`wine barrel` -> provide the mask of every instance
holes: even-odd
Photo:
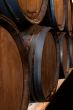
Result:
[[[59,41],[60,55],[60,74],[65,74],[63,75],[66,77],[67,77],[69,73],[70,63],[70,49],[69,51],[70,47],[70,41],[69,34],[68,36],[65,32],[63,33],[63,32],[58,35]],[[61,76],[62,75],[60,75],[60,76]]]
[[[69,33],[70,34],[71,34],[72,28],[72,19],[71,4],[71,0],[60,0],[62,1],[58,0],[48,0],[48,7],[47,12],[45,16],[43,21],[45,25],[51,26],[51,27],[55,28],[56,31],[65,31]]]
[[[36,1],[32,0],[27,1],[29,0],[0,0],[0,11],[5,15],[12,18],[16,21],[17,21],[21,24],[23,25],[21,26],[25,26],[25,25],[28,19],[31,23],[39,24],[37,23],[40,23],[45,15],[47,8],[47,4],[48,0],[34,0]]]
[[[72,18],[72,34],[73,32],[73,4],[72,0],[71,1],[71,6]]]
[[[31,96],[34,101],[40,101],[38,102],[45,101],[51,100],[52,97],[56,91],[57,81],[58,81],[59,65],[59,47],[57,37],[55,32],[50,28],[44,27],[40,28],[37,26],[35,27],[34,27],[29,31],[25,33],[23,33],[23,37],[22,37],[24,45],[29,51],[29,63],[30,79],[31,77],[30,84],[30,88]]]
[[[15,25],[16,24],[14,24],[9,20],[5,18],[1,17],[0,18],[0,109],[3,110],[27,110],[28,105],[29,101],[29,96],[28,81],[28,77],[27,66],[28,68],[26,61],[27,57],[25,60],[25,51],[20,38],[19,33]]]
[[[50,22],[50,25],[56,29],[57,30],[63,31],[65,27],[66,23],[67,15],[67,0],[48,0],[48,8],[47,12],[48,18]]]
[[[67,29],[69,34],[71,35],[72,31],[72,11],[71,7],[72,9],[71,4],[71,0],[68,0],[68,14],[66,15],[68,15],[67,19],[68,17]]]

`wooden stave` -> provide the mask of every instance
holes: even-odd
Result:
[[[12,37],[16,43],[17,46],[19,51],[22,63],[23,71],[23,90],[21,103],[20,110],[24,110],[23,109],[27,110],[28,105],[29,101],[29,93],[28,80],[28,73],[27,71],[26,76],[24,76],[25,70],[24,71],[25,66],[26,66],[28,70],[28,65],[26,63],[26,59],[24,58],[27,53],[26,54],[26,50],[25,50],[23,45],[21,41],[19,32],[16,26],[13,22],[10,22],[12,21],[7,18],[3,16],[0,16],[0,25],[8,31],[12,36]]]

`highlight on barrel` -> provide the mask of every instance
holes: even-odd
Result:
[[[29,101],[29,97],[28,80],[28,72],[26,71],[28,67],[26,61],[27,57],[25,60],[25,53],[24,48],[22,44],[21,40],[19,36],[19,33],[16,27],[10,20],[3,17],[3,16],[1,17],[0,18],[0,109],[3,110],[9,110],[7,109],[12,110],[27,110],[28,105]]]
[[[69,35],[67,35],[67,34],[62,32],[62,34],[61,32],[59,36],[58,34],[59,41],[60,55],[60,74],[61,74],[63,73],[65,77],[67,77],[69,73],[70,63],[70,49],[69,51],[70,47],[70,42]],[[61,76],[61,75],[60,75],[60,76]]]
[[[41,102],[42,101],[46,101],[51,100],[52,97],[56,91],[56,89],[59,73],[58,75],[59,71],[59,45],[58,45],[56,33],[50,28],[46,28],[46,27],[41,28],[38,26],[34,26],[34,27],[30,29],[30,31],[25,32],[27,33],[23,33],[23,37],[22,37],[24,45],[25,48],[27,46],[24,44],[29,44],[27,45],[29,52],[29,61],[30,79],[31,77],[30,84],[30,89],[31,95],[30,93],[31,99],[36,102],[37,101]]]
[[[39,24],[41,22],[45,15],[47,8],[48,0],[28,0],[30,1],[26,0],[0,0],[0,9],[1,13],[2,13],[8,17],[9,17],[14,20],[14,21],[18,23],[24,27],[26,25],[24,24],[29,24],[28,21],[29,21],[34,24]]]
[[[67,0],[48,0],[48,12],[47,10],[48,14],[47,12],[48,18],[50,21],[51,26],[55,28],[57,30],[63,31],[65,28],[67,16]]]

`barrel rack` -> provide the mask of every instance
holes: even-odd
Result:
[[[73,110],[73,69],[67,78],[62,84],[58,90],[57,91],[53,99],[50,103],[45,110]]]

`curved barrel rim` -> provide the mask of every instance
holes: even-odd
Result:
[[[34,59],[34,70],[33,75],[34,73],[33,78],[34,76],[33,83],[34,83],[33,87],[33,91],[35,91],[35,93],[33,92],[35,94],[31,94],[35,96],[35,99],[33,100],[40,101],[48,101],[50,98],[52,94],[53,96],[52,92],[53,93],[54,90],[55,92],[56,86],[55,84],[55,88],[52,88],[54,89],[50,92],[52,93],[50,94],[46,97],[44,96],[43,89],[41,85],[41,65],[42,55],[44,43],[47,36],[46,36],[48,32],[52,32],[53,33],[52,34],[54,37],[53,37],[55,41],[55,43],[58,43],[56,44],[57,48],[56,46],[57,54],[57,65],[55,80],[54,82],[57,83],[57,81],[59,74],[58,75],[59,71],[59,53],[58,55],[59,51],[58,41],[57,38],[56,40],[57,36],[55,38],[55,34],[54,36],[55,33],[51,31],[53,30],[50,28],[44,28],[40,33],[39,31],[38,36],[35,40],[35,36],[33,39],[31,47],[33,52],[34,50],[34,57],[33,55]],[[41,47],[39,42],[38,44],[38,40],[40,43],[40,40],[42,40],[41,44],[42,43],[42,45]],[[40,56],[40,59],[37,54],[38,52]],[[39,46],[41,48],[39,52]],[[41,34],[42,32],[42,36],[41,38]]]
[[[60,54],[60,68],[61,68],[64,75],[66,78],[65,74],[66,74],[64,70],[63,59],[63,40],[66,39],[67,46],[68,54],[67,65],[67,69],[69,69],[70,65],[70,61],[71,63],[70,58],[70,49],[69,51],[70,44],[69,35],[67,33],[63,32],[62,32],[59,37],[59,42]],[[67,73],[69,72],[67,71],[66,71]]]
[[[20,6],[17,0],[3,0],[6,7],[9,11],[9,12],[11,15],[11,16],[15,17],[13,18],[19,22],[23,22],[25,23],[25,20],[27,23],[27,20],[31,23],[35,24],[33,23],[38,24],[41,22],[45,15],[47,8],[47,4],[48,0],[43,0],[43,1],[40,11],[36,17],[37,18],[32,19],[26,15],[25,11],[24,13]],[[22,24],[24,23],[20,23]]]

